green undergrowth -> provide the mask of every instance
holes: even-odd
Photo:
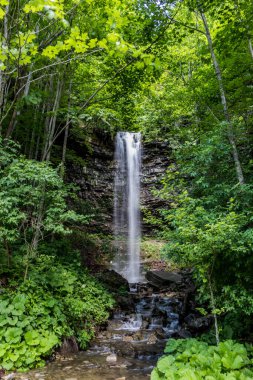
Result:
[[[171,260],[164,256],[164,251],[166,246],[166,242],[162,240],[160,240],[155,237],[144,237],[141,242],[141,256],[144,261],[145,266],[147,269],[151,268],[155,265],[160,263],[160,264],[164,270],[175,270],[180,268],[180,266]]]
[[[165,350],[165,355],[158,362],[156,367],[151,374],[151,380],[214,380],[252,380],[253,376],[253,346],[240,344],[230,340],[223,341],[217,346],[208,344],[204,342],[193,339],[178,340],[170,339],[167,344]]]
[[[98,281],[92,277],[76,263],[64,265],[53,256],[42,255],[34,260],[32,268],[26,281],[21,280],[18,266],[8,274],[8,285],[3,288],[0,295],[0,367],[5,370],[25,371],[35,367],[43,366],[47,357],[52,354],[53,350],[60,346],[63,339],[69,337],[75,337],[81,349],[85,349],[94,334],[96,326],[104,322],[109,316],[109,311],[113,306],[114,302],[111,296]]]
[[[161,252],[165,245],[165,242],[150,238],[146,238],[141,241],[141,251],[142,255],[145,260],[161,260]]]

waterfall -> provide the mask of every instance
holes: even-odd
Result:
[[[113,263],[113,268],[131,283],[137,283],[140,279],[140,189],[140,175],[141,153],[141,133],[118,132],[116,138],[116,143],[115,156],[116,166],[114,186],[114,230],[116,253]]]

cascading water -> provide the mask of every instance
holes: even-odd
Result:
[[[115,156],[116,166],[114,188],[114,230],[116,250],[116,254],[113,263],[113,268],[131,283],[137,283],[140,279],[140,175],[141,153],[141,133],[118,132],[116,138],[116,147]]]

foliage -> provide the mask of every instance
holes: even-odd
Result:
[[[0,239],[6,247],[8,257],[10,254],[11,246],[18,243],[22,246],[27,258],[36,254],[39,242],[46,236],[53,233],[60,235],[69,234],[72,226],[76,223],[87,223],[89,218],[85,215],[78,214],[73,210],[68,210],[66,199],[70,194],[69,187],[65,185],[56,170],[51,167],[48,163],[29,160],[19,155],[9,142],[7,147],[0,145],[0,151],[4,157],[3,165],[0,171],[0,203],[1,207],[0,216]]]
[[[161,250],[164,248],[165,242],[160,241],[146,238],[141,241],[141,253],[145,260],[159,260],[161,255]]]
[[[158,239],[157,240],[153,238],[153,239],[146,237],[145,237],[141,240],[141,244],[140,248],[141,250],[141,255],[145,269],[147,270],[152,269],[157,265],[157,267],[162,269],[163,270],[174,270],[178,269],[179,265],[177,263],[175,266],[175,261],[169,260],[166,256],[166,258],[161,256],[166,246],[166,242]]]
[[[178,340],[170,339],[167,344],[165,350],[166,355],[159,360],[156,367],[151,374],[151,380],[175,379],[186,380],[199,380],[203,379],[210,380],[234,379],[249,380],[253,377],[252,362],[252,347],[243,345],[229,340],[222,342],[217,346],[208,346],[208,344],[194,339]]]
[[[190,198],[186,198],[181,206],[177,208],[174,212],[168,213],[165,217],[172,227],[172,230],[167,230],[164,234],[170,242],[166,247],[166,252],[170,258],[174,258],[175,260],[184,264],[194,266],[195,271],[198,281],[203,285],[202,292],[204,295],[207,290],[204,285],[208,283],[208,276],[212,277],[217,287],[226,291],[226,285],[230,288],[226,295],[225,307],[229,305],[229,300],[232,301],[233,295],[233,285],[250,289],[251,285],[249,275],[252,261],[251,256],[251,249],[253,241],[253,237],[252,232],[246,229],[248,221],[245,214],[235,212],[233,202],[228,209],[222,212],[211,212]],[[243,304],[238,302],[233,306],[236,308],[243,307],[247,314],[253,311],[251,308],[252,303],[250,293],[248,299]],[[221,277],[224,272],[224,267],[226,267],[226,278]],[[234,308],[231,303],[230,308]]]
[[[0,365],[3,369],[25,371],[36,366],[41,366],[45,364],[45,360],[60,343],[63,338],[75,336],[81,349],[85,349],[89,341],[94,335],[95,327],[105,321],[108,317],[108,311],[113,305],[113,300],[101,285],[85,271],[75,264],[69,265],[63,265],[53,256],[42,255],[34,261],[29,277],[25,282],[21,282],[18,273],[18,268],[15,268],[15,275],[10,281],[9,287],[3,290],[0,297],[1,316],[0,321],[0,334],[1,338],[0,351]]]

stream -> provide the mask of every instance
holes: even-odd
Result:
[[[137,291],[135,290],[130,291],[128,298],[129,305],[125,308],[116,310],[109,321],[105,330],[100,332],[87,351],[69,355],[56,357],[56,360],[48,364],[45,368],[33,370],[25,374],[16,374],[8,379],[31,380],[146,380],[150,378],[150,374],[158,359],[162,355],[164,347],[168,338],[176,334],[180,328],[179,319],[180,313],[182,309],[182,302],[179,297],[175,293],[157,292],[153,292],[144,285]]]

